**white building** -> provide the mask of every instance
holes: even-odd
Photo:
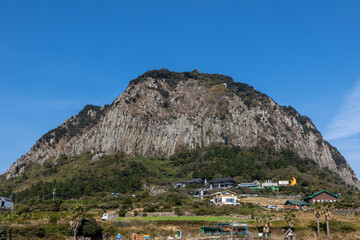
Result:
[[[104,213],[102,217],[102,221],[113,220],[115,217],[115,215],[113,214]]]
[[[215,193],[213,199],[212,198],[211,202],[217,205],[235,205],[239,204],[237,201],[237,195],[233,192],[229,191],[225,191],[223,192],[219,192]]]
[[[0,210],[8,210],[12,211],[13,209],[13,204],[14,204],[12,200],[8,198],[2,197],[0,197]]]
[[[289,181],[287,180],[281,180],[283,181],[278,181],[279,186],[288,186],[289,185]]]
[[[274,187],[278,186],[278,183],[274,183],[270,180],[268,180],[260,185],[262,185],[262,187]]]

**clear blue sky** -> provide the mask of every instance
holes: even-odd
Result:
[[[319,129],[341,152],[360,177],[360,68],[360,1],[348,1],[203,1],[92,1],[88,0],[68,1],[15,1],[0,1],[0,173],[4,171],[23,154],[45,133],[78,112],[87,104],[107,105],[124,91],[129,81],[147,70],[165,68],[176,71],[190,71],[198,67],[201,72],[218,73],[230,75],[237,81],[244,82],[267,94],[281,105],[292,105],[302,114],[310,117]]]

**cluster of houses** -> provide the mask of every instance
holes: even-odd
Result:
[[[210,188],[208,189],[219,188],[224,188],[233,187],[237,182],[230,177],[226,177],[228,178],[218,178],[210,181],[204,180],[200,178],[193,179],[183,182],[178,182],[175,184],[175,188],[188,187],[190,186],[195,187],[202,187],[204,186]]]
[[[264,182],[255,181],[251,183],[238,183],[230,177],[225,178],[217,178],[213,180],[209,181],[201,179],[202,178],[193,179],[183,182],[177,182],[175,186],[177,188],[189,187],[194,188],[200,188],[200,197],[203,198],[206,191],[214,189],[226,189],[231,187],[240,189],[244,188],[259,189],[264,189],[269,188],[273,190],[278,190],[280,186],[293,186],[297,184],[294,176],[290,181],[286,180],[275,182],[268,180]],[[287,200],[284,205],[284,209],[303,209],[308,207],[310,203],[319,202],[336,202],[339,200],[339,196],[324,190],[319,192],[314,193],[306,194],[302,200]],[[226,191],[215,192],[217,193],[206,194],[206,197],[210,197],[210,202],[216,205],[239,205],[237,194],[231,191],[225,190]]]
[[[287,200],[285,204],[284,205],[284,209],[304,209],[308,208],[309,204],[317,202],[329,202],[334,203],[338,201],[339,201],[340,197],[335,194],[331,193],[327,191],[323,190],[318,192],[306,194],[304,198],[301,200]]]
[[[305,197],[301,200],[287,200],[284,205],[284,209],[304,209],[308,208],[309,204],[317,202],[330,202],[334,203],[338,201],[339,201],[339,196],[336,195],[327,191],[323,190],[315,193],[310,193],[305,195]],[[231,191],[221,191],[223,192],[218,192],[211,194],[210,195],[210,202],[216,205],[239,205],[239,199],[236,193],[235,193]]]
[[[273,190],[279,190],[280,185],[281,186],[292,186],[296,184],[296,180],[293,176],[293,179],[289,182],[288,180],[284,180],[276,182],[272,182],[271,180],[268,180],[262,183],[256,180],[254,182],[250,183],[238,183],[230,177],[226,177],[228,178],[217,178],[213,180],[209,181],[198,178],[182,182],[178,182],[175,184],[175,188],[190,187],[198,188],[205,187],[209,189],[220,188],[227,188],[231,187],[242,188],[260,189],[269,188]]]

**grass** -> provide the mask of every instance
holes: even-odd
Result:
[[[223,216],[154,216],[152,217],[149,216],[145,217],[120,217],[116,220],[123,221],[141,220],[146,221],[212,221],[216,222],[233,221],[240,221],[245,222],[249,220],[231,217]]]

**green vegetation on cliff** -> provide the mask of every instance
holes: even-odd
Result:
[[[255,180],[263,181],[268,180],[276,181],[281,180],[287,180],[294,176],[298,179],[298,185],[294,187],[288,187],[281,189],[281,193],[306,193],[325,189],[336,193],[342,192],[343,196],[350,196],[352,189],[348,186],[336,175],[329,170],[320,170],[316,163],[309,159],[300,158],[296,153],[289,149],[284,149],[277,151],[270,145],[266,143],[250,149],[245,149],[220,145],[178,153],[168,158],[158,157],[147,158],[139,156],[131,157],[120,154],[105,156],[97,161],[92,161],[93,154],[85,154],[71,158],[63,156],[56,160],[50,160],[41,165],[28,166],[22,176],[7,180],[1,179],[0,195],[13,196],[17,202],[24,202],[40,198],[52,199],[52,189],[56,187],[56,197],[63,199],[78,199],[85,196],[101,196],[107,193],[115,192],[124,194],[138,191],[142,189],[144,185],[158,185],[171,186],[178,181],[187,180],[193,178],[201,178],[209,180],[218,177],[232,177],[240,182],[251,182]]]

